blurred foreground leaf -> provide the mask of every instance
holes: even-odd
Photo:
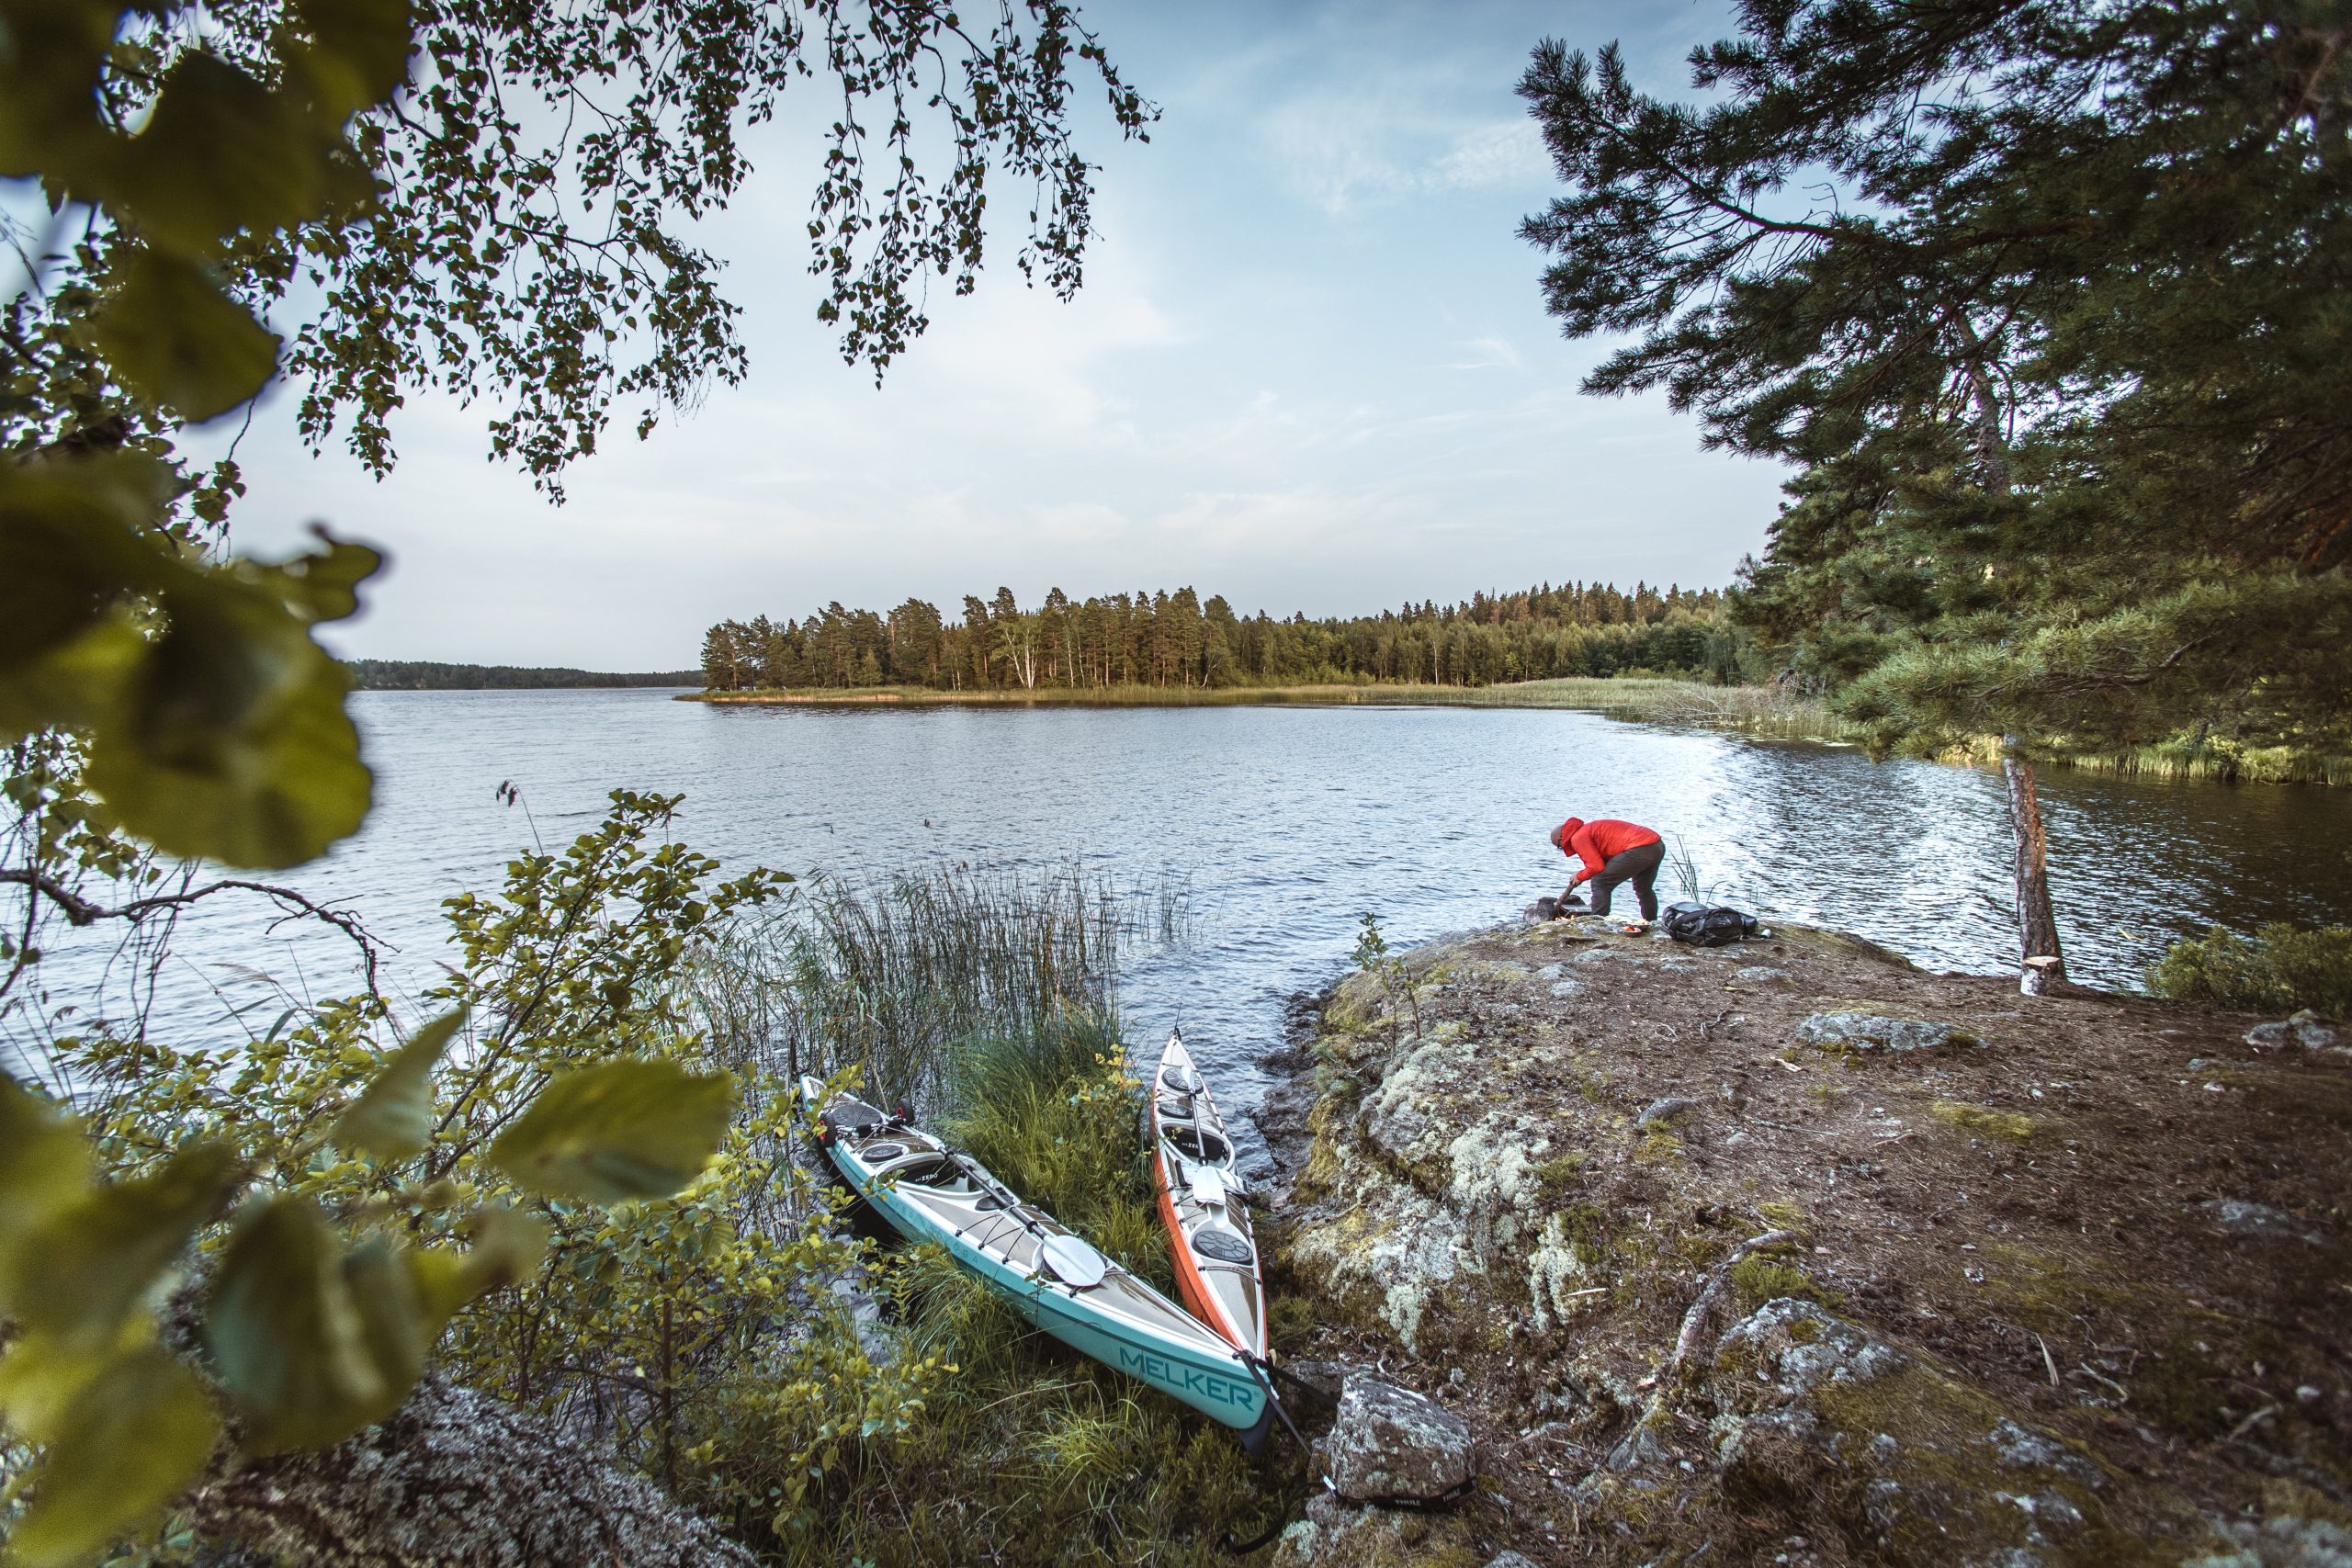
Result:
[[[298,19],[315,42],[301,57],[312,85],[317,109],[325,116],[336,118],[390,96],[407,78],[412,41],[412,19],[409,0],[301,0],[293,7]]]
[[[280,340],[258,322],[245,308],[223,295],[202,265],[177,256],[142,249],[128,259],[122,276],[90,324],[91,340],[129,389],[154,406],[169,409],[189,423],[202,423],[235,409],[258,393],[276,368]]]
[[[491,1159],[526,1189],[548,1196],[605,1203],[671,1195],[701,1173],[726,1134],[733,1104],[733,1079],[727,1073],[695,1074],[666,1060],[619,1060],[569,1072],[551,1080],[519,1120],[492,1146]]]
[[[465,1021],[466,1012],[462,1009],[425,1024],[391,1056],[379,1075],[335,1122],[331,1137],[338,1146],[362,1151],[384,1161],[404,1159],[422,1152],[430,1143],[433,1121],[431,1077],[434,1067]]]
[[[174,62],[145,127],[125,150],[108,181],[108,204],[127,211],[145,238],[185,254],[202,254],[243,230],[259,233],[322,214],[328,187],[329,135],[309,123],[303,106],[290,95],[273,90],[214,54],[192,50]]]
[[[200,1381],[188,1368],[158,1348],[150,1347],[118,1359],[63,1407],[54,1425],[38,1434],[48,1448],[28,1476],[32,1499],[9,1537],[9,1562],[32,1568],[74,1562],[97,1551],[178,1495],[202,1472],[213,1448],[217,1425]]]
[[[215,1364],[245,1419],[248,1445],[260,1453],[331,1444],[390,1413],[406,1394],[422,1355],[400,1320],[417,1316],[417,1294],[404,1274],[385,1267],[379,1253],[367,1247],[346,1258],[338,1237],[312,1203],[280,1196],[241,1222],[220,1265],[208,1314],[207,1332]],[[364,1311],[355,1284],[370,1298]]]
[[[47,1335],[62,1347],[98,1347],[115,1340],[121,1325],[199,1227],[220,1211],[240,1177],[239,1158],[226,1145],[203,1144],[182,1151],[149,1178],[96,1186],[52,1210],[44,1219],[16,1235],[0,1238],[0,1303],[26,1328]]]
[[[181,581],[160,597],[170,625],[153,642],[93,738],[87,777],[128,829],[169,852],[243,867],[281,868],[304,863],[357,829],[369,803],[370,775],[359,757],[356,731],[343,708],[348,673],[310,637],[311,622],[349,612],[352,584],[374,570],[380,558],[364,547],[330,540],[325,553],[276,568],[243,562]]]
[[[9,1077],[0,1074],[0,1249],[5,1249],[84,1190],[92,1176],[88,1147],[72,1122]]]

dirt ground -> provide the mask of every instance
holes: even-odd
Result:
[[[2302,1049],[2256,1050],[2244,1037],[2258,1019],[2130,996],[2022,997],[2010,980],[1926,974],[1858,940],[1806,929],[1705,952],[1579,920],[1466,937],[1410,954],[1403,977],[1352,977],[1279,1061],[1295,1072],[1261,1115],[1284,1183],[1272,1213],[1289,1266],[1273,1282],[1313,1309],[1290,1313],[1289,1357],[1380,1368],[1464,1415],[1478,1434],[1484,1481],[1450,1537],[1471,1562],[1507,1546],[1542,1562],[1952,1562],[1984,1529],[1952,1521],[1976,1505],[1948,1502],[1928,1537],[1867,1504],[1869,1469],[1835,1438],[1804,1467],[1732,1461],[1736,1392],[1676,1379],[1666,1367],[1686,1314],[1711,1277],[1726,1274],[1727,1310],[1701,1345],[1774,1296],[1804,1296],[1911,1356],[1966,1408],[2019,1421],[2085,1458],[2091,1524],[2068,1532],[2027,1520],[2004,1562],[2176,1561],[2222,1552],[2287,1518],[2315,1540],[2352,1526],[2352,1061]],[[1351,1263],[1339,1235],[1387,1235],[1389,1193],[1500,1241],[1398,1314],[1395,1263]],[[1441,1039],[1476,1066],[1415,1101],[1424,1118],[1499,1128],[1477,1157],[1523,1175],[1488,1194],[1442,1134],[1401,1133],[1397,1073],[1438,1074]],[[1944,1044],[1902,1051],[1801,1037],[1808,1017],[1845,1012],[1933,1021],[1958,1032]],[[1878,1497],[2008,1494],[1956,1460]],[[1798,1236],[1727,1269],[1737,1243],[1778,1229]],[[2338,1561],[2272,1553],[2261,1537],[2243,1563]]]

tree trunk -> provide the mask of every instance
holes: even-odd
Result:
[[[755,1558],[650,1481],[621,1470],[604,1454],[504,1403],[429,1372],[400,1412],[334,1449],[254,1459],[201,1484],[182,1505],[192,1527],[204,1539],[232,1540],[312,1568],[562,1568],[643,1563],[710,1568],[755,1568]]]
[[[2022,956],[2021,991],[2040,996],[2066,981],[2048,878],[2046,832],[2041,810],[2033,769],[2017,750],[2017,737],[2005,737],[2004,761],[2015,848],[2014,884]]]

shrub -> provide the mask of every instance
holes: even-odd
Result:
[[[2335,1019],[2352,1018],[2352,925],[2304,930],[2281,922],[2266,925],[2249,940],[2217,926],[2204,938],[2179,942],[2148,974],[2149,987],[2158,995],[2252,1011],[2285,1013],[2306,1008]]]

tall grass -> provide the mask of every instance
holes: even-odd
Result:
[[[689,984],[722,1058],[777,1074],[830,1074],[856,1063],[868,1096],[925,1109],[937,1105],[952,1054],[972,1036],[1035,1039],[1069,1012],[1105,1014],[1111,1006],[1122,953],[1140,943],[1177,944],[1190,936],[1189,887],[1178,878],[1123,889],[1074,867],[1037,874],[983,866],[869,883],[836,878],[811,880],[782,913],[732,932],[697,956]]]
[[[1071,1012],[1029,1035],[985,1035],[965,1041],[951,1059],[943,1130],[1020,1193],[1029,1197],[1120,1263],[1166,1290],[1173,1286],[1166,1242],[1148,1186],[1137,1123],[1141,1085],[1130,1076],[1115,1026],[1103,1015]]]

